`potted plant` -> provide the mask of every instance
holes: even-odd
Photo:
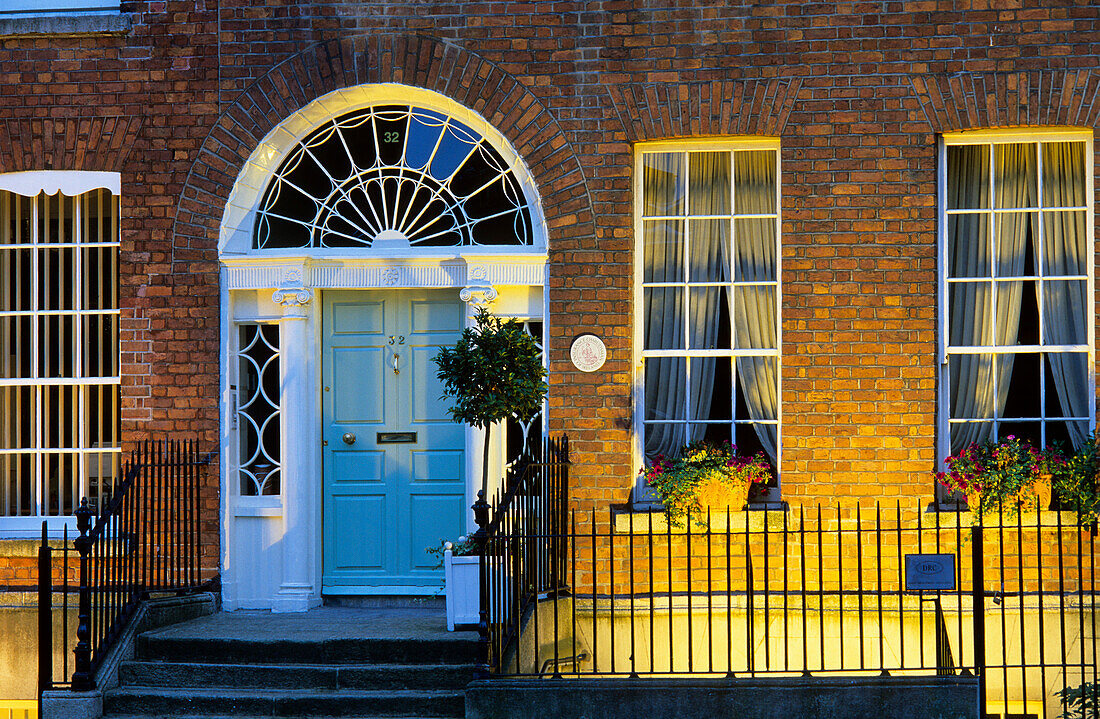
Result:
[[[455,346],[441,348],[433,358],[438,367],[437,376],[444,384],[443,398],[453,398],[453,404],[447,409],[453,420],[484,429],[482,491],[486,491],[489,462],[489,442],[491,425],[510,417],[526,422],[538,413],[547,390],[541,354],[534,338],[524,331],[521,323],[514,319],[503,320],[493,316],[483,307],[478,307],[474,328],[466,328]]]
[[[439,562],[435,568],[444,568],[444,584],[446,601],[447,631],[459,629],[476,628],[479,621],[479,559],[475,545],[471,538],[463,536],[453,543],[442,539],[437,547],[428,547],[427,552],[438,558]]]
[[[1007,517],[1014,517],[1017,513],[1038,511],[1049,507],[1051,499],[1052,467],[1059,462],[1059,453],[1051,449],[1041,452],[1025,441],[1011,435],[997,442],[973,443],[957,453],[946,458],[947,471],[936,474],[937,479],[944,487],[965,497],[967,506],[974,514],[976,521],[979,517],[1001,512]]]
[[[1095,524],[1100,515],[1100,454],[1097,436],[1090,434],[1079,450],[1067,456],[1059,455],[1050,462],[1052,474],[1052,487],[1060,509],[1075,512],[1081,525]]]
[[[699,441],[684,446],[675,460],[659,457],[650,466],[642,468],[641,473],[664,507],[666,515],[672,524],[680,526],[688,516],[704,525],[708,513],[741,511],[745,506],[750,488],[754,485],[765,485],[772,477],[773,469],[762,451],[751,457],[738,455],[736,448],[728,442],[716,446]]]

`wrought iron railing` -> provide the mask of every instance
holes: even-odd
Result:
[[[567,593],[566,515],[569,490],[568,437],[543,439],[540,444],[534,444],[507,470],[501,493],[489,503],[481,492],[474,508],[478,528],[473,539],[480,549],[481,640],[483,666],[489,666],[491,659],[519,635],[522,617],[539,598]]]
[[[47,542],[45,522],[39,557],[39,689],[71,687],[74,692],[95,689],[95,674],[142,600],[157,591],[184,594],[206,588],[210,578],[203,576],[200,491],[201,468],[209,463],[212,454],[201,455],[192,441],[144,442],[124,464],[122,478],[97,512],[83,499],[76,513],[78,535],[72,543],[75,554],[70,556],[67,529],[62,552],[62,577],[59,585],[54,584],[52,552]],[[69,595],[77,594],[76,647],[69,648],[66,619],[63,641],[62,679],[54,677],[52,595],[60,591],[67,614]],[[79,563],[76,586],[69,585],[69,556]],[[74,672],[68,680],[68,657],[70,648],[74,655]]]
[[[970,515],[898,505],[717,513],[672,526],[662,514],[558,510],[552,516],[490,522],[484,551],[486,672],[489,676],[634,677],[712,676],[741,679],[762,676],[975,675],[989,713],[1058,716],[1061,690],[1097,683],[1096,549],[1094,532],[1063,511],[997,518],[971,527]],[[563,559],[553,566],[555,581],[532,584],[524,567],[546,550]]]

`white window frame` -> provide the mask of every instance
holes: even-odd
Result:
[[[1087,353],[1089,404],[1090,410],[1089,431],[1096,429],[1095,402],[1091,400],[1096,391],[1095,354],[1095,310],[1091,299],[1095,296],[1094,190],[1093,133],[1090,129],[1056,127],[1020,128],[978,130],[946,133],[940,136],[938,144],[938,272],[938,359],[937,446],[936,469],[943,469],[943,460],[951,454],[949,362],[950,355],[977,352],[999,355],[1008,353],[1003,346],[956,348],[949,347],[949,296],[948,215],[975,211],[971,210],[949,210],[947,206],[947,147],[962,145],[991,145],[991,170],[993,159],[992,147],[998,144],[1060,142],[1084,142],[1086,196],[1086,256],[1089,260],[1087,269],[1086,288],[1091,317],[1086,321],[1087,345],[1058,346],[1041,344],[1037,345],[1013,345],[1012,349],[1044,354],[1059,352]],[[1042,205],[1042,152],[1037,152],[1038,196],[1036,212],[1046,209]],[[1033,418],[1011,418],[1012,422],[1028,421],[1041,423],[1045,437],[1045,417]],[[1042,268],[1035,268],[1038,274],[1019,278],[1025,281],[1042,281]],[[1046,400],[1044,388],[1040,385],[1040,404],[1045,415]],[[990,300],[992,307],[996,307],[996,281]],[[989,214],[1012,209],[994,210],[991,197]],[[994,222],[988,222],[990,233],[996,232]],[[1043,223],[1039,222],[1040,243],[1044,231]],[[995,278],[996,267],[991,267],[991,278]],[[995,192],[991,183],[990,192]]]
[[[634,210],[633,367],[633,466],[636,474],[645,464],[645,360],[650,357],[675,356],[711,356],[735,358],[739,356],[762,356],[775,357],[777,364],[776,456],[775,465],[778,487],[769,499],[774,499],[781,489],[782,429],[782,322],[782,245],[781,230],[782,202],[781,146],[779,138],[762,136],[736,137],[668,140],[639,143],[634,146],[633,189],[634,193]],[[737,151],[767,150],[775,152],[775,196],[776,318],[776,345],[775,349],[731,350],[645,350],[644,324],[640,318],[644,306],[643,293],[644,264],[643,259],[643,223],[644,211],[643,156],[648,153]],[[637,478],[635,489],[635,502],[646,503],[654,501],[652,497],[646,495],[643,480]],[[729,425],[769,423],[773,421],[737,421],[735,411]],[[731,203],[729,218],[760,217],[760,215],[737,215]],[[691,217],[685,191],[684,218]]]
[[[41,309],[37,275],[39,249],[107,247],[118,249],[120,245],[120,174],[107,172],[51,171],[35,171],[0,174],[0,190],[32,199],[42,194],[52,196],[59,192],[74,199],[73,224],[81,228],[82,203],[77,198],[96,189],[108,190],[114,208],[109,241],[85,242],[81,237],[70,243],[40,242],[38,235],[38,202],[31,202],[32,238],[18,246],[30,251],[32,264],[32,309],[12,312],[0,312],[0,316],[31,316],[31,341],[37,346],[38,318],[50,315],[66,314],[78,318],[91,315],[115,316],[122,319],[119,307],[109,310],[88,310],[78,306],[81,300],[82,252],[74,252],[76,284],[72,287],[73,309],[61,311]],[[40,389],[49,386],[78,387],[77,447],[51,449],[41,448],[41,438],[36,436],[34,448],[0,450],[4,454],[36,454],[36,474],[41,475],[42,457],[46,454],[75,454],[77,458],[81,497],[87,493],[88,455],[114,454],[113,467],[120,467],[121,447],[84,446],[85,436],[83,429],[87,423],[84,389],[95,385],[121,387],[121,375],[102,377],[84,377],[79,354],[75,359],[74,377],[34,378],[0,378],[0,386],[34,386]],[[75,532],[75,518],[71,516],[54,516],[42,514],[43,499],[41,477],[36,476],[35,514],[28,516],[0,516],[0,537],[34,537],[40,534],[42,521],[46,520],[49,533],[53,536],[60,535],[64,527]],[[121,347],[117,346],[116,366],[121,372]],[[41,418],[36,418],[34,426],[39,429],[42,425]],[[37,365],[37,348],[33,364]],[[40,402],[37,409],[41,415],[42,407]]]

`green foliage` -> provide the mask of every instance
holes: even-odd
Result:
[[[546,375],[538,348],[533,338],[524,331],[521,323],[514,319],[503,320],[489,314],[485,308],[479,308],[476,317],[476,328],[466,328],[455,347],[441,348],[433,359],[438,367],[437,376],[444,384],[443,398],[454,399],[448,410],[452,420],[483,428],[513,415],[524,422],[538,413],[547,390]]]
[[[449,544],[453,557],[470,556],[474,556],[478,554],[476,545],[472,538],[467,536],[460,536],[456,542],[452,543],[444,539],[440,539],[439,544],[425,548],[425,552],[437,560],[432,569],[439,569],[443,567],[444,557],[444,553]]]
[[[740,511],[742,507],[728,504],[732,496],[744,496],[753,484],[765,484],[772,478],[773,470],[766,456],[762,452],[750,457],[739,456],[729,442],[715,447],[699,440],[681,449],[680,456],[672,461],[660,456],[649,466],[641,470],[642,475],[664,505],[667,518],[673,525],[680,526],[689,515],[702,524],[709,508],[721,508],[728,505],[731,511]]]
[[[1055,461],[1055,454],[1040,452],[1025,441],[1010,435],[998,442],[973,443],[959,452],[946,458],[947,472],[937,473],[937,480],[949,489],[966,495],[968,504],[976,517],[1000,512],[1012,517],[1019,511],[1034,511],[1046,509],[1050,501],[1050,485],[1046,476],[1050,474],[1050,463]]]
[[[1090,434],[1080,450],[1071,455],[1064,457],[1062,462],[1053,464],[1052,469],[1054,491],[1063,509],[1077,513],[1080,524],[1089,524],[1097,521],[1100,515],[1100,448],[1094,435]]]
[[[1086,683],[1079,686],[1066,688],[1056,693],[1060,699],[1063,707],[1062,719],[1086,719],[1097,716],[1100,712],[1100,683]]]

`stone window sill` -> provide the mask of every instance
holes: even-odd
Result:
[[[123,35],[130,31],[132,24],[130,14],[116,13],[97,14],[48,15],[25,17],[0,17],[0,37],[37,37],[46,35],[69,36],[112,35]]]

